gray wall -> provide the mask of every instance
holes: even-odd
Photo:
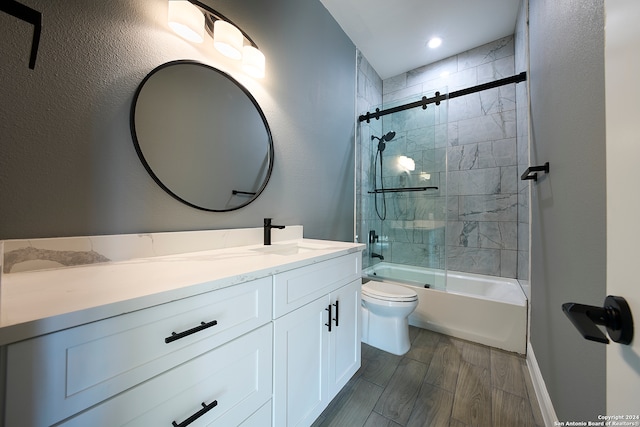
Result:
[[[531,107],[531,164],[550,162],[550,173],[532,187],[531,322],[531,343],[559,420],[585,420],[605,413],[605,345],[584,340],[561,311],[561,304],[570,301],[601,306],[606,293],[605,176],[604,40],[603,0],[532,0],[530,6],[530,85]]]
[[[167,0],[147,0],[98,2],[87,0],[22,0],[24,4],[43,13],[43,29],[35,71],[27,68],[32,26],[0,12],[0,195],[0,239],[233,228],[261,226],[263,217],[274,217],[277,223],[305,225],[305,236],[352,241],[354,201],[353,154],[355,86],[355,47],[319,1],[277,0],[218,0],[209,4],[244,29],[266,54],[267,77],[262,80],[249,79],[210,46],[188,44],[169,30],[166,21]],[[263,108],[272,131],[275,145],[275,166],[268,187],[252,205],[229,213],[214,213],[197,210],[177,202],[154,183],[136,156],[129,129],[129,111],[135,89],[147,73],[162,63],[177,59],[195,59],[224,69],[248,87]]]

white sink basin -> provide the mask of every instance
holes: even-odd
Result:
[[[332,246],[327,245],[302,242],[295,242],[291,243],[284,243],[268,245],[251,250],[268,254],[285,255],[292,255],[314,251],[330,249]]]

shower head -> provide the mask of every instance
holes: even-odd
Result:
[[[371,140],[377,139],[380,142],[388,142],[392,140],[395,136],[397,134],[393,131],[391,131],[381,137],[376,137],[378,136],[371,135]]]
[[[378,144],[378,149],[380,152],[384,151],[384,150],[386,146],[385,142],[389,142],[390,141],[394,138],[396,134],[394,131],[391,131],[381,137],[377,137],[373,135],[371,135],[371,140],[377,139],[379,141]]]
[[[393,131],[391,131],[389,132],[383,136],[383,139],[387,142],[391,141],[395,136],[397,134]]]

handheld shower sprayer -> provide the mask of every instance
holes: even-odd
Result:
[[[386,146],[385,143],[391,141],[396,135],[395,131],[391,131],[380,137],[371,135],[371,141],[378,139],[378,145],[374,162],[374,187],[377,188],[378,176],[377,168],[378,160],[379,158],[380,175],[379,179],[380,183],[380,189],[382,189],[382,198],[383,210],[381,215],[378,209],[378,195],[376,189],[376,194],[374,194],[374,200],[375,210],[379,218],[382,220],[386,219],[386,200],[384,192],[384,182],[382,178],[383,162],[383,152]]]
[[[378,141],[378,151],[383,152],[386,146],[385,142],[389,142],[390,141],[394,138],[396,134],[394,131],[391,131],[386,134],[380,137],[375,136],[371,134],[371,140],[377,139]]]

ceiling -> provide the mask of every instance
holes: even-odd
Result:
[[[471,49],[514,33],[516,19],[520,0],[341,0],[320,0],[380,76],[385,79]],[[443,41],[442,46],[436,49],[431,49],[426,46],[429,38],[439,36]]]

